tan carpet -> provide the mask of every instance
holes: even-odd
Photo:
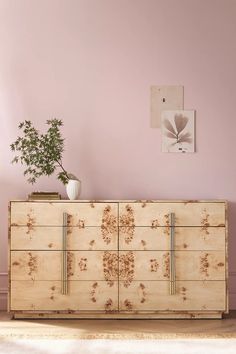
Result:
[[[58,341],[50,340],[20,340],[0,341],[0,353],[3,354],[201,354],[236,354],[236,339],[220,339],[194,340],[190,340],[120,340],[62,340]]]
[[[22,331],[17,331],[13,330],[12,332],[6,331],[1,329],[0,340],[23,339],[41,339],[62,340],[72,339],[89,340],[102,339],[109,340],[160,340],[169,339],[173,340],[178,339],[236,339],[236,333],[221,333],[215,334],[193,333],[142,333],[131,333],[133,334],[125,333],[79,333],[75,331],[71,331],[70,333],[64,333],[56,331],[51,331],[46,332],[40,331],[31,331],[27,333],[22,333]]]
[[[195,338],[208,339],[214,338],[225,339],[229,338],[236,339],[236,319],[216,320],[12,320],[6,318],[0,321],[0,339],[11,339],[115,339],[123,340],[134,339],[147,339],[151,340],[158,339],[191,339]]]
[[[0,354],[122,354],[225,354],[236,354],[236,316],[222,320],[103,320],[10,320],[10,316],[5,313],[0,313]]]
[[[91,320],[10,320],[9,315],[2,316],[0,323],[0,338],[3,339],[91,339],[121,339],[125,340],[132,339],[147,339],[151,340],[158,339],[182,339],[197,338],[205,339],[217,338],[219,339],[236,338],[236,318],[221,320]]]

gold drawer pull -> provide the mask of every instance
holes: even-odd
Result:
[[[170,229],[171,233],[170,242],[170,295],[174,295],[176,292],[175,272],[175,215],[176,214],[172,213],[170,215]]]
[[[62,280],[61,278],[62,286],[61,292],[64,296],[65,295],[68,293],[68,285],[67,266],[67,239],[66,241],[67,233],[68,219],[68,215],[67,213],[63,213],[63,223],[62,242]]]

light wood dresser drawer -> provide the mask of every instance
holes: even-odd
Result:
[[[120,303],[120,310],[129,312],[136,311],[164,311],[168,312],[175,311],[185,311],[194,312],[203,311],[203,316],[205,311],[224,311],[226,299],[225,296],[225,283],[221,281],[202,281],[198,282],[192,281],[176,281],[176,295],[169,295],[169,284],[165,281],[157,281],[159,282],[151,281],[134,281],[129,287],[125,287],[121,282],[120,285],[119,297]]]
[[[61,250],[62,248],[63,226],[35,226],[29,229],[27,226],[11,226],[11,250]],[[67,250],[117,250],[118,238],[118,227],[114,226],[110,228],[92,227],[67,227]]]
[[[162,226],[170,226],[170,217],[171,213],[175,213],[175,226],[199,226],[203,227],[214,226],[225,226],[225,207],[224,203],[202,202],[184,202],[186,203],[178,202],[164,202],[160,203],[119,203],[119,226],[151,226],[155,227]]]
[[[135,227],[131,229],[127,229],[124,227],[119,227],[119,250],[169,250],[170,246],[170,235],[171,237],[170,227],[153,227],[142,226],[138,227]],[[225,251],[226,227],[188,227],[175,227],[175,250],[220,250]]]
[[[46,203],[44,202],[19,202],[17,203],[13,203],[11,208],[11,226],[26,226],[30,229],[34,228],[34,226],[63,226],[63,214],[67,214],[68,227],[77,226],[82,228],[88,226],[93,226],[106,227],[108,222],[110,226],[117,226],[118,204],[113,202],[105,203],[71,203],[59,202],[61,203],[51,202]]]

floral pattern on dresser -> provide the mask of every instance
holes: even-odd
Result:
[[[108,244],[111,242],[111,239],[114,233],[116,233],[117,229],[117,218],[116,216],[112,214],[112,210],[110,205],[106,206],[103,212],[103,214],[101,228],[102,237],[105,243]]]
[[[125,243],[128,244],[132,241],[134,235],[135,227],[134,211],[132,207],[130,205],[126,205],[125,210],[126,208],[126,212],[120,216],[120,233],[124,235]]]

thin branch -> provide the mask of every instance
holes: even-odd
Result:
[[[64,168],[61,162],[57,160],[55,160],[61,168],[65,174],[68,179],[69,179],[69,177],[66,170]]]

